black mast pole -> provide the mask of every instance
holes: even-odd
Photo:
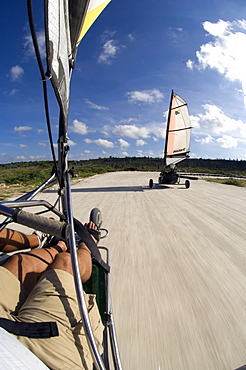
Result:
[[[168,116],[166,132],[165,148],[164,151],[164,167],[166,167],[166,157],[168,141],[168,133],[170,125],[171,109],[172,105],[173,95],[174,94],[173,90],[172,90],[170,102]]]

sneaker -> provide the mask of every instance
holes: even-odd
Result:
[[[36,230],[32,233],[34,234],[38,237],[39,241],[39,246],[36,248],[42,248],[46,243],[48,239],[49,235],[38,230]]]

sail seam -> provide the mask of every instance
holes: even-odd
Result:
[[[187,106],[187,104],[182,104],[182,105],[171,108],[171,110],[177,109],[183,107],[183,106]]]
[[[173,130],[169,130],[169,132],[172,132],[186,130],[193,128],[191,127],[184,127],[186,128],[175,129]]]

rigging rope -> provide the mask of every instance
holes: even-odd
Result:
[[[52,134],[51,129],[50,118],[48,100],[47,87],[46,82],[51,79],[51,76],[46,76],[43,66],[38,43],[35,29],[33,13],[32,0],[27,0],[28,17],[29,19],[30,29],[34,47],[35,52],[39,68],[41,75],[41,79],[43,87],[44,102],[45,108],[45,113],[47,126],[50,145],[53,160],[54,164],[53,170],[55,171],[58,182],[61,187],[60,181],[60,177],[58,175],[58,171],[56,158],[54,148]]]

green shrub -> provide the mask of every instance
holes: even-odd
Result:
[[[0,183],[3,183],[7,185],[20,184],[31,184],[36,185],[41,183],[46,179],[49,177],[51,171],[49,169],[34,167],[30,167],[28,168],[17,168],[5,169],[1,169],[0,174]]]

